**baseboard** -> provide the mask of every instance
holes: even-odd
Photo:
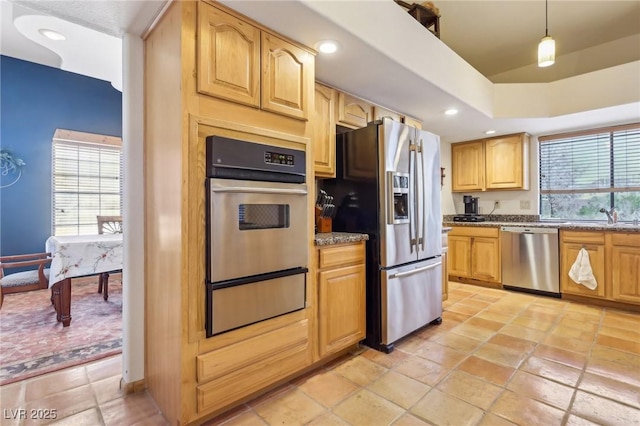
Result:
[[[120,387],[123,391],[124,395],[128,395],[141,392],[145,390],[146,388],[145,380],[144,379],[133,382],[127,383],[122,378],[120,381]]]

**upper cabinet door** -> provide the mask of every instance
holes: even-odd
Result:
[[[418,129],[422,129],[422,122],[416,119],[406,116],[405,115],[403,122],[408,125],[409,125]]]
[[[484,166],[484,162],[483,141],[464,143],[451,145],[452,163],[452,191],[478,191],[483,190]]]
[[[312,138],[314,157],[314,169],[316,177],[327,177],[332,178],[336,176],[336,171],[335,167],[336,159],[336,135],[335,114],[336,90],[316,83],[315,86],[315,107],[311,118],[312,130]]]
[[[488,139],[485,143],[485,159],[486,181],[485,185],[486,189],[528,189],[528,178],[526,165],[528,161],[528,135],[524,134],[519,134],[497,138]]]
[[[198,92],[209,95],[256,107],[260,105],[259,90],[260,68],[260,30],[245,22],[206,3],[198,2],[198,30],[197,87]]]
[[[337,124],[353,129],[366,127],[368,122],[372,120],[373,114],[373,105],[366,101],[345,93],[340,92],[338,100],[338,112]]]
[[[393,120],[398,122],[402,122],[403,116],[395,112],[380,106],[374,105],[373,108],[373,120],[379,120],[385,117],[391,118]]]
[[[263,72],[261,92],[261,109],[303,120],[308,120],[310,90],[314,83],[314,56],[309,52],[271,34],[262,32],[262,60]]]

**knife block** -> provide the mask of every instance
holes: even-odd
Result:
[[[328,233],[332,232],[332,221],[331,217],[321,217],[322,209],[315,207],[315,213],[316,233]]]

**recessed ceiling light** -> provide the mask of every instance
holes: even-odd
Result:
[[[43,35],[43,36],[56,41],[61,41],[66,40],[66,37],[62,34],[56,31],[48,29],[38,29],[39,33]]]
[[[495,134],[497,132],[494,130],[488,130],[484,132],[487,136],[488,135]]]
[[[316,48],[319,52],[324,53],[330,54],[336,52],[338,48],[338,46],[336,42],[331,40],[325,40],[317,43],[316,44]]]
[[[456,108],[452,108],[445,110],[445,112],[443,112],[447,115],[451,115],[450,116],[458,114],[458,110]]]

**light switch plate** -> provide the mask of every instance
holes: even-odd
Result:
[[[530,201],[528,200],[521,200],[520,203],[520,208],[521,210],[525,210],[530,209]]]

